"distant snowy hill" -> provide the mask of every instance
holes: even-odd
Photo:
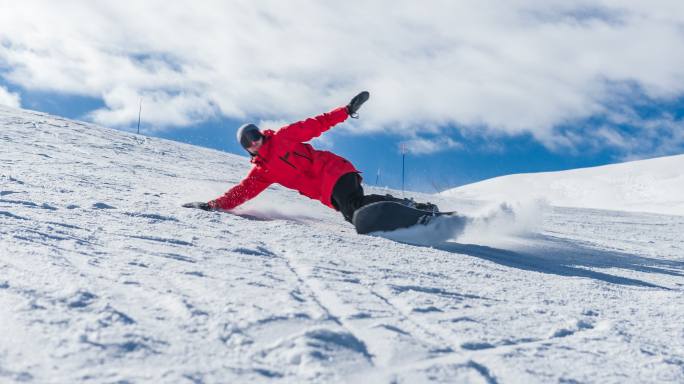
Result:
[[[442,196],[416,195],[462,215],[433,221],[428,226],[375,236],[359,236],[338,212],[276,185],[234,212],[210,212],[181,208],[181,203],[213,199],[240,180],[250,168],[247,157],[127,133],[35,112],[0,107],[0,382],[43,383],[321,383],[547,383],[551,382],[644,383],[684,383],[684,221],[681,216],[553,207],[528,202],[500,204]],[[630,185],[642,185],[659,205],[680,179],[675,168],[662,165],[652,177]],[[629,180],[618,171],[601,173],[602,180]],[[550,175],[547,182],[576,188],[576,183]],[[534,188],[513,183],[508,192]],[[645,178],[642,168],[634,178]]]
[[[510,175],[491,179],[442,192],[443,196],[493,201],[528,200],[540,198],[555,206],[590,208],[684,215],[684,155],[678,155],[582,169],[554,172]]]

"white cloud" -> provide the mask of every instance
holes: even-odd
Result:
[[[462,144],[459,143],[448,137],[443,136],[433,139],[417,138],[402,142],[401,144],[407,153],[410,153],[415,155],[432,154],[453,149],[462,148]],[[399,151],[403,150],[400,146]]]
[[[189,125],[212,116],[217,112],[209,100],[196,94],[189,94],[182,92],[172,95],[163,91],[147,91],[141,94],[132,89],[124,87],[115,87],[102,97],[108,107],[92,111],[89,116],[94,121],[106,125],[124,126],[138,119],[139,111],[143,111],[144,123],[158,128],[170,125]]]
[[[15,108],[20,108],[21,102],[20,95],[16,93],[11,92],[6,88],[0,85],[0,105],[8,106]]]
[[[107,125],[126,125],[136,122],[139,98],[144,97],[145,117],[158,126],[190,124],[219,114],[237,119],[291,120],[315,114],[347,102],[358,90],[371,90],[371,100],[362,108],[362,117],[352,129],[360,132],[386,130],[416,138],[416,132],[440,133],[448,124],[479,131],[511,134],[527,132],[551,147],[574,142],[573,137],[559,137],[554,127],[598,114],[616,113],[616,93],[624,92],[623,84],[633,84],[654,100],[666,100],[684,94],[684,33],[684,3],[678,0],[645,2],[605,0],[493,1],[431,1],[341,2],[244,0],[191,2],[135,1],[100,2],[84,1],[0,1],[0,66],[6,79],[23,87],[101,97],[107,108],[91,113],[92,119]],[[620,138],[606,136],[613,143]]]

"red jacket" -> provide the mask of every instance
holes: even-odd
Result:
[[[342,175],[352,172],[358,172],[349,161],[328,151],[320,151],[305,143],[318,136],[335,125],[347,119],[348,115],[346,107],[340,107],[330,112],[282,127],[276,132],[269,130],[262,132],[265,137],[261,148],[251,161],[255,165],[245,179],[215,200],[209,202],[210,207],[226,210],[230,210],[255,197],[274,182],[285,187],[296,190],[301,194],[321,202],[327,206],[334,208],[331,202],[332,191],[337,181]]]

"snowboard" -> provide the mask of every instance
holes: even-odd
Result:
[[[391,231],[403,228],[407,228],[419,224],[426,224],[435,217],[452,214],[454,212],[434,212],[421,210],[409,207],[400,203],[388,201],[384,201],[369,204],[358,209],[354,213],[352,221],[358,234],[366,234],[381,231]]]

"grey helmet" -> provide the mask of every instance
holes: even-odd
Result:
[[[263,138],[263,134],[259,130],[257,126],[253,124],[245,124],[240,127],[237,132],[237,139],[243,148],[247,150],[251,146],[253,142],[259,140],[257,139]]]

